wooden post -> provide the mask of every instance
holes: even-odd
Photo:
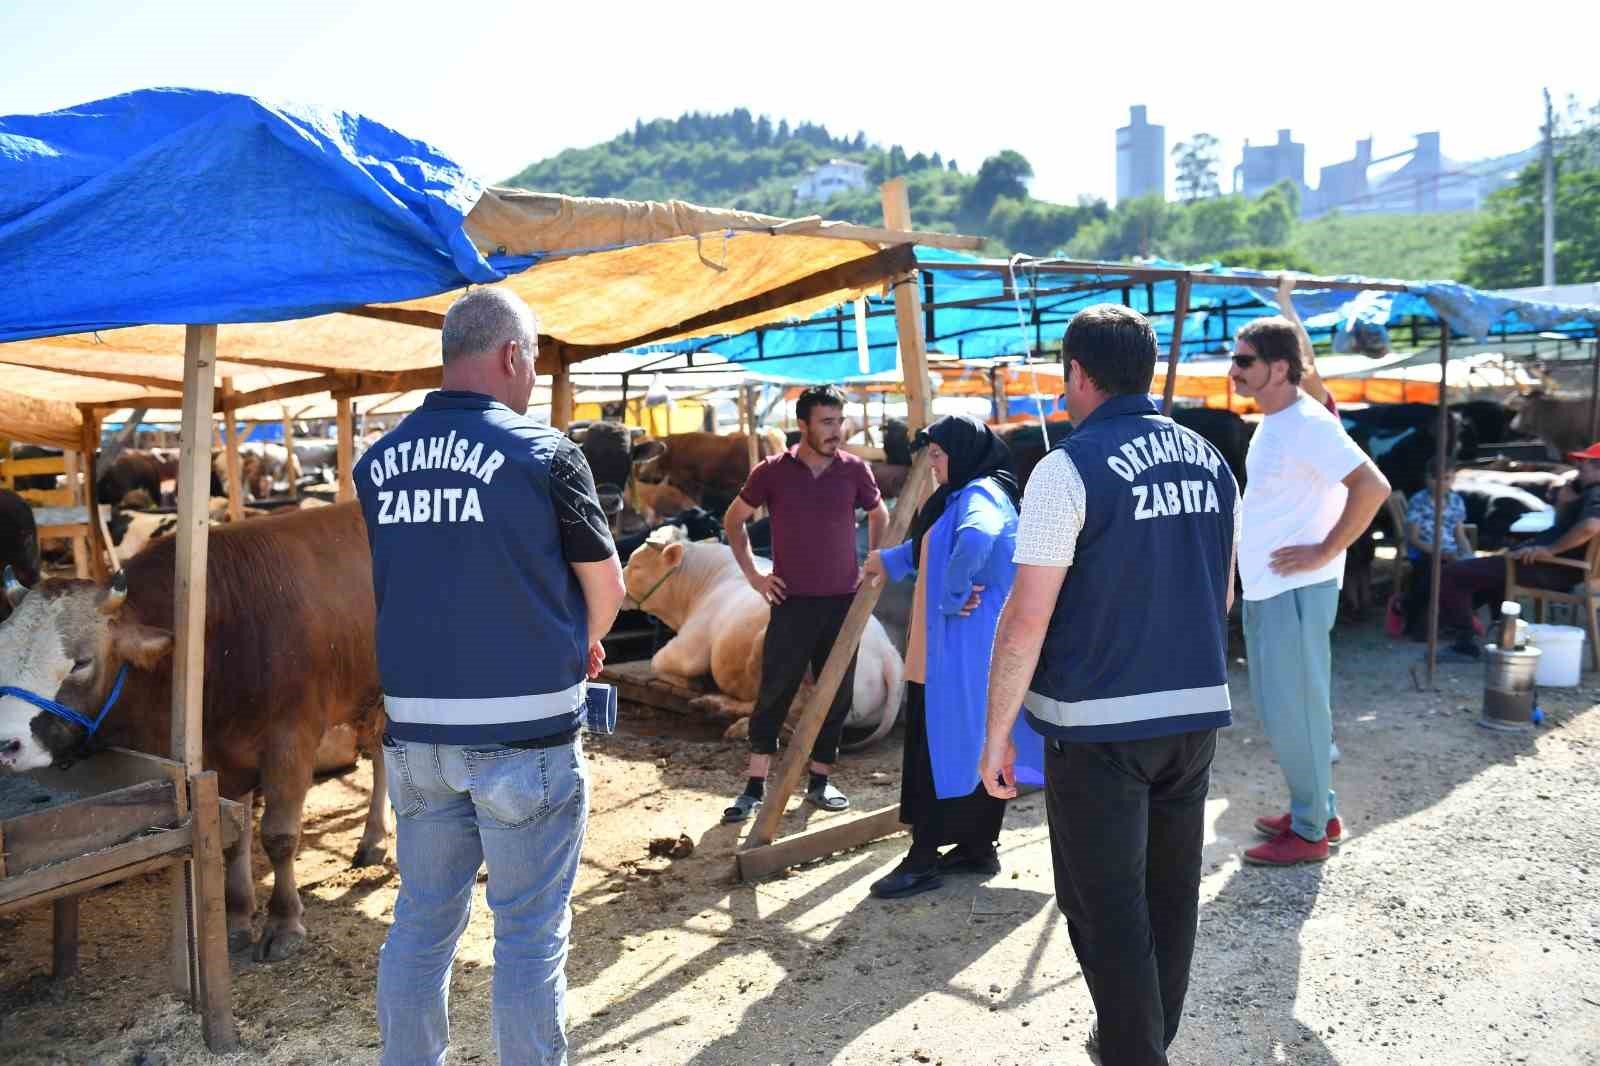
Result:
[[[213,770],[190,777],[190,817],[193,839],[193,867],[195,875],[199,990],[197,996],[205,1042],[214,1054],[229,1051],[237,1046],[238,1036],[231,1005],[231,974],[227,947],[224,860],[217,777]]]
[[[236,419],[235,393],[232,378],[224,378],[222,382],[225,457],[227,478],[228,517],[230,521],[242,521],[244,516],[243,501],[242,467],[239,451],[238,429]]]
[[[1177,280],[1177,290],[1173,321],[1173,326],[1163,399],[1162,414],[1170,416],[1173,407],[1176,384],[1176,369],[1181,356],[1183,329],[1190,300],[1191,277],[1187,273]]]
[[[564,365],[552,375],[551,390],[551,426],[564,432],[568,430],[573,420],[575,408],[575,398],[570,369]]]
[[[354,500],[356,496],[353,478],[353,423],[350,396],[337,397],[337,457],[338,483],[337,500],[341,502]]]
[[[85,506],[87,523],[85,532],[71,536],[74,570],[74,576],[79,579],[90,578],[90,541],[87,531],[87,524],[93,524],[96,518],[95,512]],[[73,506],[85,505],[79,477],[80,469],[79,452],[72,450],[63,450],[64,472],[67,490],[71,493],[71,502]]]
[[[913,435],[931,421],[931,402],[926,353],[922,331],[922,298],[915,274],[911,273],[894,280],[895,314],[908,409],[908,429]],[[880,187],[886,228],[903,231],[911,230],[910,208],[905,178],[893,178]]]
[[[745,384],[741,390],[741,408],[745,425],[749,470],[753,471],[760,461],[760,443],[757,435],[756,386]]]
[[[282,410],[282,421],[283,435],[286,451],[285,474],[288,485],[288,489],[290,497],[298,497],[297,483],[301,473],[300,467],[294,446],[294,420],[288,407],[284,406]]]
[[[811,748],[829,710],[882,590],[882,584],[862,584],[855,594],[851,608],[791,737],[790,741],[744,846],[748,850],[771,844],[788,801],[810,762]],[[890,547],[904,540],[914,515],[932,486],[932,472],[926,448],[918,452],[892,515],[890,526],[882,543]],[[805,861],[797,857],[790,862]]]
[[[91,407],[81,407],[82,429],[81,459],[83,467],[85,503],[88,508],[89,528],[87,536],[89,574],[95,581],[104,581],[109,576],[104,555],[110,543],[103,538],[103,528],[99,522],[97,492],[95,484],[96,457],[99,448],[100,424],[98,413]]]
[[[1600,329],[1597,329],[1596,337],[1593,343],[1593,352],[1591,368],[1591,386],[1589,443],[1600,441]]]
[[[216,325],[188,325],[185,333],[184,378],[178,485],[172,699],[170,721],[170,757],[183,764],[186,777],[201,772],[203,753],[202,717],[204,682],[204,647],[209,529],[209,504],[217,332]],[[173,983],[181,992],[192,993],[193,905],[191,863],[177,865],[170,873]]]
[[[991,400],[994,412],[992,421],[997,424],[1005,423],[1009,417],[1009,408],[1007,382],[1002,367],[997,365],[990,368]]]
[[[1442,558],[1437,546],[1441,543],[1444,508],[1444,487],[1442,477],[1436,477],[1434,487],[1434,524],[1430,567],[1431,579],[1429,606],[1426,675],[1429,689],[1434,685],[1438,646],[1439,600]],[[1437,402],[1438,413],[1436,435],[1435,461],[1442,472],[1446,460],[1448,428],[1448,411],[1446,385],[1450,329],[1449,324],[1440,315],[1440,386]]]
[[[52,978],[57,981],[63,981],[77,974],[79,970],[79,906],[80,896],[74,895],[56,899],[53,906],[52,955]]]

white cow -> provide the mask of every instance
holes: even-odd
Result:
[[[688,678],[710,674],[724,698],[715,701],[721,708],[748,718],[760,690],[763,649],[771,608],[746,582],[729,547],[713,541],[689,542],[681,527],[662,527],[631,556],[623,575],[630,600],[677,632],[651,659],[654,672]],[[860,644],[847,726],[874,730],[861,747],[885,736],[897,720],[903,691],[903,663],[877,618],[870,619]],[[771,565],[758,557],[756,565],[765,573]],[[734,736],[746,723],[740,720],[729,733]]]

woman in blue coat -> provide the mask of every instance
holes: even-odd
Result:
[[[900,820],[912,827],[911,851],[895,870],[871,885],[871,893],[882,898],[901,898],[940,887],[942,873],[971,871],[991,875],[1000,871],[996,847],[1006,802],[987,795],[976,770],[984,741],[989,662],[995,631],[1015,573],[1013,555],[1020,490],[1011,470],[1009,448],[984,423],[967,416],[946,416],[919,433],[913,447],[926,447],[939,487],[914,518],[907,542],[872,554],[865,563],[868,577],[916,581],[906,656],[907,701]],[[1042,784],[1042,740],[1029,728],[1016,729],[1017,777],[1022,783]],[[949,843],[957,846],[942,856],[939,849]]]

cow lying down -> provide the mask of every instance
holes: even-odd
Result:
[[[632,555],[624,571],[627,593],[633,602],[677,632],[650,661],[655,673],[689,679],[709,674],[720,691],[695,702],[705,709],[739,716],[727,735],[744,735],[760,688],[762,655],[770,611],[769,605],[747,584],[729,547],[718,542],[690,542],[680,527],[663,527]],[[872,730],[866,739],[847,747],[864,747],[887,735],[898,717],[903,689],[903,663],[878,619],[872,618],[862,637],[855,674],[852,705],[845,724],[854,731]],[[794,707],[803,706],[810,686],[803,687]],[[756,564],[766,573],[771,564],[757,557]]]

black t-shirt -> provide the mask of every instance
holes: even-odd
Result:
[[[1533,544],[1550,547],[1581,521],[1592,518],[1600,519],[1600,483],[1582,487],[1579,499],[1563,505],[1558,511],[1554,525],[1549,530],[1535,538]],[[1565,558],[1583,559],[1589,545],[1585,544],[1562,554]]]
[[[608,522],[601,508],[591,470],[579,447],[570,440],[558,447],[550,466],[550,490],[560,531],[563,554],[569,563],[600,562],[616,554]]]

